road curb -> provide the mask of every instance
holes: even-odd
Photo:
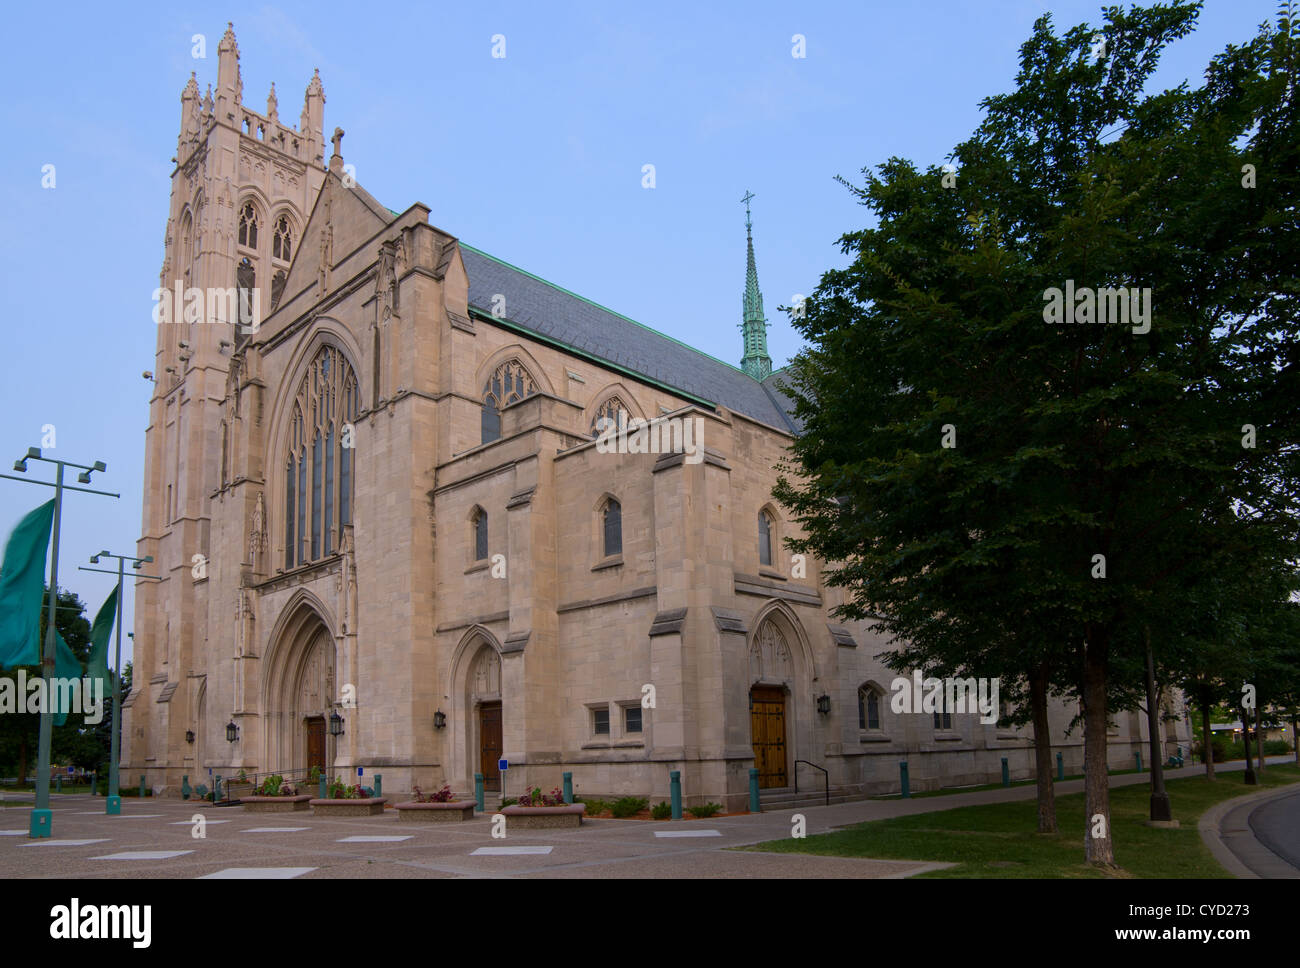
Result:
[[[1274,790],[1259,791],[1234,798],[1218,803],[1205,812],[1198,822],[1198,830],[1203,841],[1220,864],[1237,879],[1261,879],[1259,875],[1246,866],[1227,846],[1222,839],[1220,830],[1223,819],[1233,809],[1250,802],[1262,802],[1297,793],[1297,784],[1293,783]],[[1253,831],[1249,835],[1255,840]]]

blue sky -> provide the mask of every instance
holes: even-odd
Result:
[[[54,425],[57,456],[80,463],[107,462],[97,486],[122,493],[119,500],[73,493],[65,502],[59,583],[80,593],[92,615],[114,579],[75,570],[97,549],[133,552],[141,525],[143,448],[156,332],[150,315],[161,262],[182,89],[193,69],[202,89],[216,80],[218,40],[231,19],[239,42],[245,102],[260,112],[274,80],[282,118],[297,119],[313,68],[319,68],[326,93],[325,130],[344,127],[343,153],[362,185],[395,211],[424,201],[435,225],[498,257],[736,365],[746,256],[742,194],[751,189],[757,264],[770,326],[769,349],[777,367],[798,351],[798,339],[778,306],[814,289],[822,271],[844,263],[835,240],[865,224],[865,212],[836,181],[896,155],[935,165],[979,123],[979,99],[1012,89],[1020,46],[1038,15],[1049,11],[1058,29],[1100,19],[1100,2],[933,2],[927,3],[495,3],[416,5],[214,3],[18,5],[6,13],[8,43],[0,67],[2,225],[0,251],[8,318],[3,330],[7,372],[0,386],[0,462],[4,469]],[[1274,0],[1208,0],[1197,31],[1166,52],[1156,86],[1199,82],[1206,63],[1227,44],[1244,42],[1275,12]],[[0,535],[52,492],[0,479]],[[206,35],[207,59],[191,57],[193,34]],[[794,34],[806,37],[806,58],[791,57]],[[55,164],[55,188],[40,187],[45,164]],[[505,59],[490,56],[495,34],[505,35]],[[641,187],[645,164],[655,165],[656,188]],[[28,476],[51,479],[52,466],[33,463]]]

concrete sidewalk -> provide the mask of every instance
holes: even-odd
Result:
[[[30,810],[23,807],[0,808],[0,876],[13,878],[150,879],[211,877],[230,878],[742,878],[899,878],[946,866],[927,861],[888,860],[726,850],[791,836],[793,814],[803,814],[808,836],[863,821],[947,810],[964,806],[1034,799],[1034,785],[915,799],[853,802],[823,807],[786,808],[772,813],[665,822],[626,820],[588,820],[577,830],[507,831],[506,838],[493,838],[491,812],[464,823],[428,824],[400,823],[392,810],[375,817],[329,818],[300,813],[248,815],[241,807],[217,807],[164,799],[125,799],[121,816],[104,816],[104,798],[82,795],[52,795],[53,839],[34,842],[26,836]],[[1111,777],[1112,787],[1146,784],[1149,773]],[[1082,779],[1054,784],[1058,795],[1082,791]],[[1197,775],[1203,766],[1170,771],[1170,777]],[[1239,771],[1244,764],[1223,764],[1221,772]]]

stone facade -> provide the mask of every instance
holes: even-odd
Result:
[[[781,543],[796,527],[769,496],[792,428],[547,336],[541,320],[515,320],[508,291],[502,309],[471,298],[471,270],[491,260],[431,224],[422,203],[395,214],[356,185],[343,162],[340,130],[324,163],[323,88],[312,78],[297,128],[280,125],[273,92],[264,115],[243,107],[234,32],[220,44],[217,97],[186,88],[160,288],[255,287],[268,314],[245,333],[228,317],[160,324],[146,451],[142,554],[152,554],[165,580],[136,586],[135,676],[124,732],[123,763],[165,794],[207,775],[299,770],[322,759],[330,775],[383,774],[387,791],[450,786],[464,796],[492,753],[508,759],[507,792],[558,786],[568,770],[579,793],[668,798],[670,770],[680,771],[685,801],[742,809],[755,756],[751,688],[775,690],[788,782],[798,759],[826,768],[833,790],[856,795],[898,790],[898,761],[908,759],[914,789],[996,780],[1004,755],[1015,777],[1032,774],[1030,731],[982,725],[975,715],[953,715],[950,729],[937,729],[930,715],[893,715],[887,698],[894,673],[875,658],[886,644],[863,625],[843,625],[830,616],[842,592],[822,586],[820,562],[795,563]],[[702,453],[605,453],[592,432],[600,413],[639,419],[698,419]],[[1112,764],[1130,766],[1145,723],[1124,712],[1112,738]],[[1082,767],[1081,731],[1064,734],[1073,711],[1057,705],[1052,723],[1070,773]],[[859,689],[873,686],[883,694],[878,728],[860,728]],[[485,443],[485,392],[496,385],[500,435]],[[611,499],[619,504],[618,550],[607,554],[604,518]],[[769,522],[771,563],[760,561],[759,514]],[[801,789],[818,785],[819,773],[801,766]],[[340,737],[324,729],[331,713],[344,719]],[[499,702],[500,744],[489,740]],[[1188,744],[1181,719],[1169,738]]]

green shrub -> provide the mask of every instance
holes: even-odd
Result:
[[[722,810],[722,805],[715,803],[708,803],[701,806],[696,806],[688,808],[690,813],[698,818],[705,818],[713,816]]]
[[[597,816],[612,808],[612,804],[610,802],[600,798],[590,797],[577,802],[583,802],[586,815],[591,816]]]
[[[1292,751],[1291,747],[1285,740],[1277,739],[1275,740],[1266,740],[1264,743],[1264,752],[1266,756],[1282,755]]]
[[[671,805],[667,802],[662,802],[651,809],[652,819],[659,820],[670,819],[672,812]]]
[[[627,818],[648,807],[648,799],[628,796],[621,798],[614,802],[610,808],[612,815],[616,818]]]
[[[502,807],[505,807],[517,804],[517,798],[505,798],[502,802]]]

